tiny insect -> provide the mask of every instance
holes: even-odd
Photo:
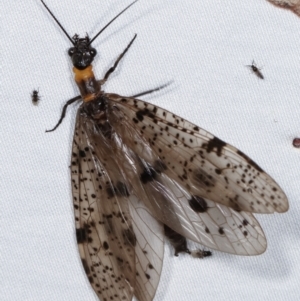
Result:
[[[256,76],[261,79],[264,79],[264,77],[260,70],[262,70],[258,68],[255,63],[254,60],[253,60],[251,64],[252,65],[247,65],[247,67],[249,67]]]
[[[212,256],[212,252],[208,250],[201,249],[197,249],[199,250],[191,251],[191,255],[195,258],[199,258],[201,259],[207,257]]]
[[[35,90],[35,88],[31,94],[32,103],[35,105],[38,105],[40,99],[39,90]]]
[[[296,148],[300,148],[300,138],[294,138],[293,141],[293,146]]]
[[[299,16],[300,16],[300,0],[266,0],[273,4],[282,8],[291,10]]]
[[[50,131],[54,131],[62,122],[68,106],[77,100],[83,100],[77,112],[71,159],[71,183],[75,215],[75,225],[78,246],[83,266],[92,287],[100,300],[131,301],[134,295],[138,301],[152,301],[157,289],[162,269],[164,250],[164,242],[167,238],[175,250],[175,255],[184,252],[201,258],[211,256],[211,251],[190,251],[187,247],[187,238],[209,248],[237,255],[257,255],[266,251],[267,243],[263,231],[252,213],[263,213],[284,212],[288,210],[288,200],[278,184],[245,154],[194,124],[164,109],[136,98],[160,89],[164,86],[130,97],[126,97],[104,92],[101,87],[107,80],[136,39],[136,34],[101,81],[96,80],[91,65],[97,51],[90,44],[117,18],[137,1],[130,4],[106,25],[91,39],[87,36],[81,39],[76,33],[72,39],[42,0],[43,4],[73,45],[68,52],[74,65],[73,70],[80,94],[67,102],[64,107],[57,125]]]

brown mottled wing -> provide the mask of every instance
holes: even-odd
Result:
[[[300,0],[266,0],[273,4],[282,8],[289,9],[291,10],[299,16],[300,16]]]
[[[192,123],[163,109],[143,101],[130,98],[126,98],[113,94],[108,94],[110,100],[114,101],[116,106],[128,118],[127,122],[135,124],[135,134],[124,133],[124,135],[135,135],[136,141],[142,135],[150,146],[145,153],[145,144],[137,142],[135,148],[137,154],[142,157],[152,150],[156,157],[162,160],[161,164],[166,167],[163,173],[181,185],[191,193],[237,210],[260,213],[284,212],[288,210],[288,202],[286,196],[277,183],[252,160],[242,152]],[[154,160],[154,156],[147,160]],[[132,141],[132,136],[127,138]]]
[[[113,144],[114,140],[104,136],[103,132],[97,132],[94,122],[81,116],[79,110],[76,121],[76,127],[74,135],[71,170],[72,170],[72,189],[74,201],[76,230],[78,245],[82,262],[90,282],[100,300],[132,300],[134,293],[140,301],[151,301],[156,291],[162,266],[163,254],[163,237],[162,226],[151,215],[147,209],[136,197],[130,186],[129,179],[125,178],[123,170],[127,165],[119,166],[114,153],[114,148],[118,147]]]
[[[108,110],[109,122],[115,133],[110,138],[112,153],[117,164],[122,170],[124,178],[128,179],[130,188],[136,197],[143,202],[155,218],[183,236],[214,249],[230,253],[244,255],[262,254],[266,247],[266,241],[263,232],[258,223],[251,213],[239,212],[210,200],[202,198],[193,194],[180,183],[173,175],[169,176],[167,172],[168,168],[163,158],[158,156],[153,149],[153,145],[149,140],[147,135],[140,134],[139,127],[133,125],[129,113],[122,107],[110,101]],[[181,159],[177,157],[172,162]]]

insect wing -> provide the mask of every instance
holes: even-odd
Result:
[[[242,152],[195,125],[168,111],[146,102],[130,98],[126,98],[113,94],[107,94],[110,100],[118,103],[117,107],[128,118],[127,127],[134,128],[129,124],[134,123],[136,140],[143,136],[147,143],[147,150],[143,144],[138,149],[138,142],[134,141],[136,152],[143,157],[149,152],[153,152],[152,158],[162,159],[160,164],[165,167],[164,174],[181,185],[193,195],[197,195],[240,211],[263,213],[284,212],[288,210],[288,204],[287,197],[277,183],[252,160]],[[158,162],[149,162],[155,166]],[[127,141],[133,137],[126,137]],[[124,130],[124,135],[128,135]]]
[[[146,207],[130,192],[130,186],[122,175],[122,171],[112,151],[111,139],[102,134],[106,131],[95,133],[93,121],[82,117],[79,110],[77,117],[74,137],[71,168],[72,172],[72,189],[74,201],[77,239],[82,262],[89,280],[95,291],[101,300],[116,298],[120,300],[131,300],[134,293],[140,301],[149,301],[153,299],[159,281],[163,257],[163,234],[162,225],[153,218]]]
[[[116,141],[110,146],[112,156],[128,181],[135,196],[145,204],[155,218],[183,236],[214,249],[230,253],[245,255],[261,254],[266,249],[266,242],[263,232],[258,223],[251,213],[239,212],[208,199],[204,199],[191,193],[191,187],[185,188],[185,183],[172,172],[168,175],[169,166],[162,153],[160,157],[156,154],[154,145],[146,132],[140,132],[146,128],[147,123],[141,127],[132,121],[134,110],[128,103],[132,101],[133,107],[146,106],[150,109],[150,104],[131,98],[126,98],[113,94],[105,94],[109,101],[109,123],[114,133],[110,139]],[[165,148],[169,157],[173,156],[172,164],[184,160],[184,154],[171,153],[169,148]],[[160,132],[152,128],[152,136]],[[162,109],[155,107],[156,115]],[[187,124],[188,129],[192,124]],[[157,138],[156,142],[163,138]],[[152,127],[157,122],[153,122]],[[167,145],[166,141],[161,141]]]

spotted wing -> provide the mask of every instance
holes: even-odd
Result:
[[[277,183],[252,160],[242,152],[195,125],[163,109],[143,101],[130,98],[126,98],[113,94],[108,94],[109,99],[115,102],[115,106],[126,116],[128,124],[133,123],[136,130],[134,134],[137,141],[139,135],[144,137],[149,147],[148,152],[153,151],[156,157],[161,159],[161,164],[165,166],[164,174],[180,184],[191,193],[240,211],[263,213],[284,212],[288,210],[288,199]],[[137,144],[132,146],[141,157],[145,156],[145,147],[142,142],[138,148],[138,142],[133,142]],[[127,137],[128,141],[134,137]],[[124,131],[124,136],[129,135]],[[149,160],[155,160],[149,156]]]
[[[300,1],[298,0],[266,0],[273,4],[282,8],[289,9],[291,10],[299,16],[300,16]]]
[[[75,212],[76,231],[79,250],[83,266],[90,282],[100,300],[131,300],[135,294],[139,301],[151,301],[154,297],[161,273],[163,257],[163,229],[161,224],[154,219],[148,209],[136,197],[122,171],[125,167],[119,166],[112,152],[110,141],[101,134],[95,132],[93,121],[83,118],[78,112],[73,144],[71,169],[72,175],[72,189]]]
[[[284,194],[277,184],[250,159],[235,148],[223,142],[196,126],[169,112],[142,101],[130,98],[126,98],[113,94],[105,94],[110,102],[109,123],[117,133],[122,147],[118,148],[119,153],[117,157],[132,167],[131,172],[127,169],[125,174],[134,189],[135,193],[146,205],[157,219],[181,235],[214,249],[230,253],[245,255],[261,254],[266,248],[266,242],[263,232],[255,218],[249,211],[262,212],[286,211],[288,204]]]

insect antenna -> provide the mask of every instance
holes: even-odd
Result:
[[[117,15],[101,29],[90,41],[88,45],[90,45],[105,29],[115,20],[121,15],[134,4],[139,0],[136,0],[130,4]],[[54,15],[48,7],[44,2],[43,0],[41,0],[41,1],[44,6],[48,11],[53,18],[62,30],[71,42],[74,46],[75,45],[74,41],[72,39],[61,24]]]
[[[53,18],[65,34],[71,42],[74,46],[75,45],[74,41],[72,39],[61,24],[54,15],[48,7],[44,2],[43,0],[41,0],[41,1],[44,6],[48,11]]]
[[[57,128],[61,123],[65,116],[67,108],[69,105],[78,100],[81,99],[81,96],[76,96],[65,103],[65,104],[62,111],[61,116],[58,122],[54,128],[50,130],[46,130],[46,132],[51,132],[56,130]],[[104,79],[99,82],[105,82],[109,76],[115,69],[117,66],[119,62],[128,50],[132,44],[136,37],[136,33],[134,37],[129,44],[123,52],[119,57],[115,63],[114,66],[109,69],[105,75]],[[95,37],[91,39],[88,45],[90,45],[107,27],[115,20],[134,4],[139,0],[136,0],[129,5],[124,9],[117,15],[98,32]],[[75,46],[75,42],[73,40],[69,35],[64,28],[44,2],[45,1],[41,0],[42,3],[59,26],[74,46]]]
[[[60,125],[66,114],[67,107],[74,102],[82,98],[81,97],[80,95],[78,96],[77,96],[73,98],[66,102],[63,108],[61,116],[58,122],[53,129],[49,130],[44,131],[46,132],[51,132],[56,130],[59,125]]]
[[[109,22],[91,39],[89,43],[89,45],[106,29],[109,25],[121,15],[134,4],[139,0],[137,0],[135,1],[130,4],[117,15]]]

